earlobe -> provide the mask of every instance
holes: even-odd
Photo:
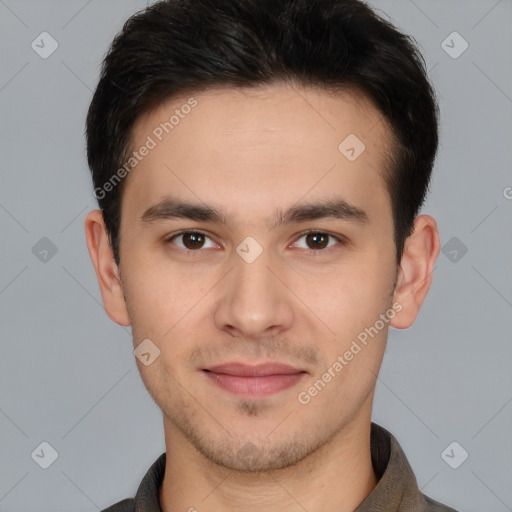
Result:
[[[94,267],[101,293],[105,310],[110,319],[120,325],[130,325],[130,320],[126,306],[118,268],[115,262],[107,231],[104,222],[102,214],[100,210],[94,210],[89,212],[85,220],[85,232],[87,245],[90,257]]]
[[[436,221],[430,215],[420,215],[415,220],[413,233],[406,242],[399,270],[394,296],[394,302],[399,303],[402,307],[390,323],[395,328],[404,329],[410,327],[414,322],[431,286],[433,269],[440,250],[439,234]]]

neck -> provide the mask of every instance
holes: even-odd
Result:
[[[284,469],[260,473],[241,472],[221,467],[204,458],[175,427],[164,419],[166,443],[166,465],[164,478],[160,491],[160,503],[163,512],[200,511],[228,512],[234,510],[245,512],[259,512],[263,510],[279,510],[283,512],[290,512],[302,509],[311,512],[334,510],[341,512],[353,512],[378,483],[373,470],[370,449],[370,415],[354,420],[316,450],[294,466]]]

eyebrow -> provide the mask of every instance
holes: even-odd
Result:
[[[327,218],[336,218],[363,225],[369,223],[369,216],[364,210],[349,203],[341,197],[328,200],[323,200],[295,205],[284,211],[278,208],[274,213],[274,223],[270,229],[286,224],[296,223]],[[224,212],[214,205],[191,203],[177,198],[167,197],[158,203],[148,208],[141,216],[141,222],[148,223],[179,218],[228,226],[229,222]]]

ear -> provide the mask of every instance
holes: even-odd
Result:
[[[102,296],[104,308],[110,319],[120,325],[130,325],[130,320],[124,297],[123,291],[118,268],[115,262],[109,238],[103,218],[103,216],[100,210],[94,210],[89,212],[85,220],[85,232],[88,249],[96,274]]]
[[[434,265],[440,250],[440,241],[436,222],[430,215],[420,215],[415,220],[413,233],[406,241],[397,279],[393,300],[402,306],[390,323],[395,328],[404,329],[410,327],[414,322],[430,288]]]

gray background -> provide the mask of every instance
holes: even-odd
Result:
[[[0,369],[0,511],[24,512],[95,511],[134,494],[143,474],[165,448],[161,413],[145,390],[135,365],[130,330],[112,323],[103,311],[99,290],[86,247],[83,224],[86,213],[96,207],[85,157],[84,120],[97,81],[100,62],[111,40],[127,17],[147,4],[141,0],[56,0],[50,1],[0,0],[1,65],[0,70],[0,176],[0,223],[1,231],[0,276],[1,352]],[[418,41],[439,96],[441,112],[441,146],[430,196],[423,210],[437,219],[444,251],[437,261],[431,291],[415,324],[406,331],[392,329],[376,392],[374,420],[388,428],[400,441],[425,493],[464,512],[512,510],[512,371],[512,228],[512,85],[512,2],[508,0],[451,1],[389,0],[371,3]],[[45,471],[30,456],[44,440],[58,452],[57,460]],[[455,30],[469,43],[469,48],[455,60],[443,49],[442,42]],[[455,440],[470,454],[466,461],[453,470],[440,455]],[[45,30],[59,43],[56,51],[44,60],[30,45]],[[462,41],[447,39],[452,53],[461,49]],[[41,253],[48,244],[49,238],[58,252]],[[453,452],[452,463],[460,457],[459,448]]]

